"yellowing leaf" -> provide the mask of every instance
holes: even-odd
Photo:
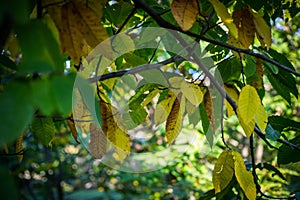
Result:
[[[23,147],[23,143],[22,145],[23,139],[23,134],[22,134],[17,138],[15,146],[15,151],[17,154],[17,158],[20,164],[21,161],[22,163],[23,157],[23,151],[22,153]]]
[[[78,135],[74,121],[70,119],[67,119],[67,124],[70,130],[73,137],[78,144],[80,144],[80,142],[78,140]]]
[[[234,161],[234,168],[235,176],[240,186],[244,192],[246,196],[249,200],[255,200],[256,198],[256,186],[254,182],[254,179],[251,172],[247,171],[242,156],[237,152],[233,151],[232,154]]]
[[[185,99],[182,94],[183,93],[179,93],[172,106],[172,108],[170,113],[168,116],[166,123],[166,135],[168,143],[171,144],[175,139],[180,132],[182,127],[183,122],[183,118],[185,106]]]
[[[182,81],[184,82],[181,82],[181,88],[180,86],[181,91],[186,99],[192,103],[193,105],[198,106],[203,100],[203,94],[199,86],[196,85],[192,83],[187,83],[186,81]]]
[[[212,179],[215,191],[215,193],[218,193],[222,191],[230,182],[234,174],[234,162],[232,154],[230,150],[227,149],[223,151],[219,157],[214,167]]]
[[[258,107],[260,103],[260,99],[255,88],[249,85],[245,85],[247,86],[243,87],[240,93],[238,103],[238,107],[237,109],[240,117],[243,121],[246,125],[247,124],[252,120],[253,120],[258,110]]]
[[[243,48],[242,44],[240,43],[238,39],[234,37],[230,31],[229,30],[228,37],[228,44],[235,47],[239,48]],[[241,56],[238,54],[239,53],[233,50],[230,51],[234,54],[232,55],[236,56],[238,58]],[[243,54],[241,54],[242,58],[244,57]]]
[[[265,110],[264,106],[261,104],[259,104],[258,111],[255,117],[255,121],[257,125],[260,129],[260,130],[265,131],[267,125],[268,119],[268,117]]]
[[[86,56],[92,48],[93,48],[108,37],[106,32],[101,23],[102,9],[98,9],[96,13],[91,7],[93,6],[92,2],[87,3],[75,2],[69,2],[62,5],[50,6],[46,8],[48,13],[49,13],[59,31],[60,38],[62,50],[63,52],[68,54],[75,62],[78,62],[81,56]],[[102,6],[103,7],[105,2],[99,2]]]
[[[207,113],[207,115],[209,119],[213,134],[214,132],[215,134],[215,120],[213,104],[212,98],[210,92],[207,90],[204,96],[204,100],[203,101],[205,109]]]
[[[227,8],[225,7],[223,3],[222,3],[218,0],[210,0],[216,12],[226,26],[229,30],[234,38],[238,39],[238,32],[236,26],[233,22],[233,20],[231,16],[228,12]]]
[[[182,82],[185,82],[185,79],[183,77],[179,76],[173,76],[175,77],[171,77],[168,81],[170,84],[170,85],[174,90],[177,89],[179,90],[181,87]]]
[[[115,158],[120,161],[122,162],[127,156],[130,152],[130,138],[121,121],[121,117],[117,110],[110,105],[101,100],[100,103],[101,110],[102,124],[102,130],[110,142],[114,145],[115,153]]]
[[[261,59],[256,59],[256,71],[255,78],[251,79],[249,82],[249,84],[258,90],[259,89],[262,87],[263,75],[263,71],[262,64],[260,60]]]
[[[166,120],[170,113],[174,102],[176,98],[176,97],[172,91],[170,89],[168,93],[168,94],[165,99],[160,102],[156,107],[154,113],[154,121],[156,125],[158,125],[162,123]]]
[[[272,44],[271,29],[269,25],[266,22],[263,17],[258,14],[258,13],[253,10],[251,10],[251,13],[253,17],[253,19],[255,26],[256,30],[256,34],[263,48],[264,47],[270,48],[271,44]]]
[[[255,33],[255,26],[253,21],[252,16],[250,12],[247,8],[243,9],[239,9],[233,12],[232,18],[238,30],[238,39],[239,41],[243,46],[246,49],[251,45],[254,39]]]
[[[102,130],[95,125],[94,123],[90,123],[90,134],[89,149],[91,153],[95,159],[101,159],[106,152],[106,143],[107,141],[105,136]]]
[[[232,85],[228,86],[230,85],[224,85],[225,90],[226,92],[232,99],[233,100],[237,103],[238,101],[239,93],[238,95],[238,90]],[[226,99],[225,104],[225,105],[227,109],[227,116],[230,117],[235,114],[235,113],[232,107]]]
[[[144,106],[148,105],[158,93],[160,91],[157,89],[155,89],[151,91],[144,100],[141,105]]]
[[[246,136],[249,137],[250,137],[254,130],[255,124],[255,119],[253,119],[249,122],[247,123],[246,124],[240,116],[238,116],[238,118],[243,129]],[[239,115],[239,111],[238,114]]]
[[[187,31],[192,27],[196,20],[199,12],[199,8],[198,1],[196,0],[173,0],[172,4],[171,5],[171,11],[175,19],[183,31]]]

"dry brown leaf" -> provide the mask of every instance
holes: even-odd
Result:
[[[73,137],[78,144],[80,144],[79,140],[78,139],[78,135],[74,121],[70,119],[67,119],[67,123]]]
[[[253,42],[256,30],[255,27],[250,11],[246,8],[244,9],[239,9],[233,12],[232,18],[238,30],[238,39],[239,41],[245,49],[248,49],[249,47]]]
[[[194,24],[197,18],[197,16],[199,12],[199,8],[198,1],[196,0],[173,0],[172,4],[171,5],[171,11],[175,19],[183,31],[188,31]]]
[[[91,123],[90,126],[90,138],[89,147],[90,151],[95,159],[101,159],[106,152],[106,142],[107,144],[106,138],[102,130],[99,128],[93,123]]]
[[[203,99],[204,106],[206,111],[212,128],[212,132],[215,133],[215,118],[214,114],[213,103],[211,95],[209,91],[207,91],[204,96],[204,101]]]

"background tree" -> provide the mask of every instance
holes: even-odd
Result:
[[[1,191],[13,199],[49,199],[94,199],[98,198],[109,199],[139,198],[154,199],[185,199],[189,198],[212,199],[241,199],[274,198],[292,199],[299,198],[299,130],[298,73],[299,63],[299,35],[297,14],[300,8],[299,1],[274,1],[270,2],[238,1],[195,1],[178,0],[168,1],[143,0],[123,1],[95,1],[26,0],[21,2],[1,1],[0,13],[1,31],[0,43],[2,51],[0,56],[1,82],[0,104],[1,110],[0,143],[1,149]],[[189,145],[190,149],[182,154],[167,167],[142,175],[126,173],[111,169],[92,159],[101,157],[110,150],[116,163],[125,163],[132,153],[148,151],[158,151],[171,145],[175,149],[181,145]],[[89,109],[89,104],[80,91],[94,88],[97,113]],[[132,136],[145,126],[155,134],[146,140],[139,140]],[[137,49],[138,42],[150,34],[149,42],[154,48]],[[100,51],[101,55],[90,53],[95,47],[109,37],[113,36]],[[187,136],[195,134],[198,142],[191,144],[179,136]],[[165,34],[152,32],[150,26],[169,30]],[[75,87],[78,77],[83,77],[78,93]],[[99,67],[90,69],[91,56]],[[109,64],[105,63],[105,58],[110,59],[115,55],[119,56]],[[114,145],[114,149],[107,149],[107,141]],[[101,128],[95,123],[94,119],[100,120]],[[128,103],[127,111],[122,105]]]

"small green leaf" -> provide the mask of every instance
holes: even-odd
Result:
[[[266,131],[266,137],[271,140],[273,141],[277,141],[275,140],[279,139],[280,135],[280,132],[276,130],[274,130],[272,126],[269,124],[268,124],[265,131]]]
[[[47,146],[51,146],[51,142],[55,135],[56,129],[53,122],[52,118],[35,118],[32,123],[32,131],[33,133],[37,138],[40,142]]]

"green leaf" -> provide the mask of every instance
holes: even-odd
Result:
[[[46,72],[57,71],[63,71],[64,65],[62,58],[60,55],[60,51],[59,44],[55,37],[47,25],[38,20],[33,20],[29,23],[18,28],[17,32],[20,46],[22,50],[22,60],[20,64],[20,73]]]
[[[11,82],[4,88],[4,92],[0,96],[0,108],[1,112],[0,119],[1,122],[0,127],[0,147],[11,142],[19,136],[26,129],[32,118],[34,112],[34,108],[31,101],[31,95],[30,90],[28,86],[22,82]]]
[[[51,92],[56,103],[58,111],[63,115],[69,115],[72,109],[72,98],[73,88],[74,84],[75,74],[67,76],[57,76],[53,77],[50,81]],[[92,101],[88,101],[88,103],[94,103],[94,95]],[[83,94],[82,94],[84,98],[87,95]]]
[[[293,129],[300,130],[300,122],[297,122],[293,120],[284,117],[278,116],[270,116],[268,119],[269,123],[273,126],[272,127],[280,132],[287,128],[291,128]]]
[[[239,80],[241,73],[241,67],[237,58],[233,58],[222,62],[218,65],[218,69],[222,77],[223,82],[226,83],[232,81]]]
[[[109,21],[118,27],[121,26],[124,21],[125,17],[126,19],[130,13],[133,9],[133,5],[131,3],[125,2],[123,0],[118,2],[117,2],[110,6],[108,6],[104,9],[104,13]]]
[[[280,132],[278,130],[274,130],[272,126],[269,124],[268,124],[265,131],[266,131],[266,137],[271,140],[273,141],[277,141],[275,140],[279,139],[280,135]]]
[[[214,140],[212,128],[210,123],[208,115],[205,108],[204,103],[202,103],[199,105],[200,111],[200,113],[202,125],[203,130],[207,140],[212,148],[213,145],[213,142]]]
[[[277,163],[280,164],[285,164],[299,162],[300,160],[300,154],[294,149],[286,145],[283,145],[279,147],[278,156]],[[300,137],[298,134],[298,136],[291,140],[289,142],[298,146],[300,145]]]
[[[1,195],[7,199],[13,200],[17,200],[20,199],[19,192],[19,188],[18,188],[16,183],[11,172],[7,169],[2,166],[0,168],[0,180],[3,180],[1,181],[0,182],[0,189]]]
[[[215,193],[218,193],[222,191],[229,184],[233,177],[234,173],[234,163],[231,151],[229,150],[224,150],[219,157],[216,163],[214,168],[213,173],[212,179],[215,190]]]
[[[256,70],[256,59],[252,56],[246,55],[246,60],[245,71],[244,71],[247,78],[250,77],[255,74]]]
[[[145,109],[141,106],[138,106],[140,107],[136,107],[134,110],[130,110],[129,113],[125,113],[122,117],[124,120],[124,124],[126,127],[126,129],[132,129],[136,127],[141,124],[141,123],[145,121],[145,120],[148,115],[148,114]]]
[[[51,146],[51,142],[55,135],[56,129],[53,122],[52,118],[34,118],[34,119],[32,122],[32,131],[33,133],[37,138],[40,142],[47,146]]]
[[[168,83],[166,78],[162,72],[160,70],[156,69],[152,69],[148,70],[145,70],[139,73],[148,83],[152,83],[163,86],[168,86]]]
[[[256,186],[254,182],[254,179],[251,173],[252,172],[247,171],[247,170],[242,157],[238,152],[233,151],[232,154],[234,161],[234,168],[235,176],[239,184],[246,196],[249,200],[255,200],[256,198]]]
[[[293,70],[295,70],[295,69],[289,60],[288,60],[286,56],[282,55],[282,54],[277,52],[277,51],[273,49],[269,49],[268,51],[269,55],[271,55],[273,59],[286,66]]]

